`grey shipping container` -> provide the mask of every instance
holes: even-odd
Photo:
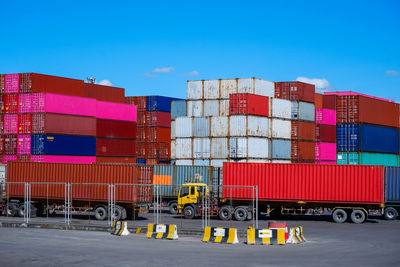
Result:
[[[315,108],[314,104],[305,102],[297,101],[292,101],[292,119],[295,120],[314,121],[315,121]]]
[[[193,136],[196,137],[209,137],[210,135],[210,118],[200,117],[198,118],[194,118],[193,121]]]
[[[400,203],[400,167],[385,167],[385,202],[388,203]]]
[[[275,159],[290,159],[291,157],[291,141],[289,140],[285,140],[273,139],[272,142],[272,158]]]
[[[172,101],[171,106],[171,118],[172,120],[176,118],[177,117],[182,117],[186,116],[186,102],[185,100],[181,100],[179,101]]]

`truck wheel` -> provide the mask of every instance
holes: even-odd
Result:
[[[4,212],[5,215],[9,217],[12,217],[16,215],[18,209],[16,205],[11,203],[10,203],[6,205]]]
[[[392,207],[387,207],[386,209],[385,207],[384,214],[384,218],[387,220],[394,220],[398,217],[398,213],[396,209]]]
[[[221,207],[219,211],[219,218],[224,221],[227,221],[231,219],[233,211],[233,208],[231,206],[227,205],[222,207]]]
[[[122,218],[122,208],[120,206],[116,205],[114,209],[114,214],[113,219],[118,221],[119,220]]]
[[[25,213],[25,205],[23,204],[18,207],[17,215],[20,217],[24,217]]]
[[[345,210],[341,209],[337,209],[333,212],[332,216],[333,220],[337,223],[342,223],[346,221],[347,219],[347,214]]]
[[[178,203],[174,202],[169,205],[169,210],[170,214],[175,215],[179,214],[178,213]]]
[[[186,206],[183,211],[184,217],[186,219],[193,219],[195,216],[195,212],[193,207],[191,206]]]
[[[355,209],[355,210],[352,211],[351,216],[351,221],[354,223],[359,224],[363,223],[366,219],[366,213],[365,215],[364,211]]]
[[[107,212],[106,208],[102,206],[98,206],[97,208],[96,206],[95,212],[95,216],[96,220],[105,220],[107,216]]]
[[[127,211],[124,207],[120,207],[121,209],[121,219],[123,220],[127,219]]]
[[[245,221],[247,219],[248,213],[246,208],[240,206],[236,208],[234,212],[234,216],[237,221]]]

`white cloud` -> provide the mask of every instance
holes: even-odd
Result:
[[[328,80],[324,78],[321,79],[317,78],[298,77],[296,80],[302,82],[312,84],[314,84],[317,92],[321,93],[325,92],[330,91],[330,84]]]
[[[158,73],[169,73],[174,71],[176,70],[172,67],[163,67],[161,68],[155,68],[153,71],[153,72]]]
[[[193,77],[198,76],[199,76],[199,72],[195,70],[193,71],[192,71],[188,73],[185,74],[185,76]]]
[[[397,76],[395,77],[399,76],[399,72],[394,70],[387,70],[385,76]]]
[[[101,80],[98,84],[102,85],[111,86],[112,86],[112,84],[110,80],[104,79],[106,80]]]
[[[157,78],[157,75],[155,75],[151,72],[148,72],[142,75],[143,77],[152,79],[153,78]]]

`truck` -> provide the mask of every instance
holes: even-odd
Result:
[[[2,192],[0,202],[0,212],[7,216],[24,216],[26,199],[30,202],[31,214],[39,216],[55,213],[64,213],[68,210],[73,214],[93,215],[98,220],[105,220],[111,216],[109,206],[113,205],[113,219],[136,218],[141,211],[146,211],[152,202],[153,182],[153,166],[147,165],[84,164],[58,163],[14,162],[8,162],[7,167],[6,183],[2,183]]]
[[[365,222],[370,212],[374,211],[382,214],[385,207],[384,191],[385,181],[385,166],[335,165],[305,164],[255,163],[230,163],[223,164],[223,174],[221,186],[213,186],[210,190],[208,185],[201,183],[185,183],[180,188],[178,198],[178,213],[182,213],[185,218],[190,219],[200,216],[205,212],[204,208],[207,207],[210,215],[217,216],[224,221],[233,218],[239,221],[251,219],[255,214],[253,192],[242,186],[257,186],[258,196],[258,211],[263,212],[272,218],[284,215],[303,215],[307,214],[320,215],[323,211],[328,210],[334,222],[342,223],[348,220],[357,224]],[[208,199],[209,206],[204,205],[204,193]],[[386,205],[386,210],[393,210],[394,205]],[[396,189],[399,193],[400,182]]]

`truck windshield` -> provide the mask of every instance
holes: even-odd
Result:
[[[180,191],[180,197],[184,197],[188,195],[189,195],[189,187],[185,186],[186,187],[182,187]]]

